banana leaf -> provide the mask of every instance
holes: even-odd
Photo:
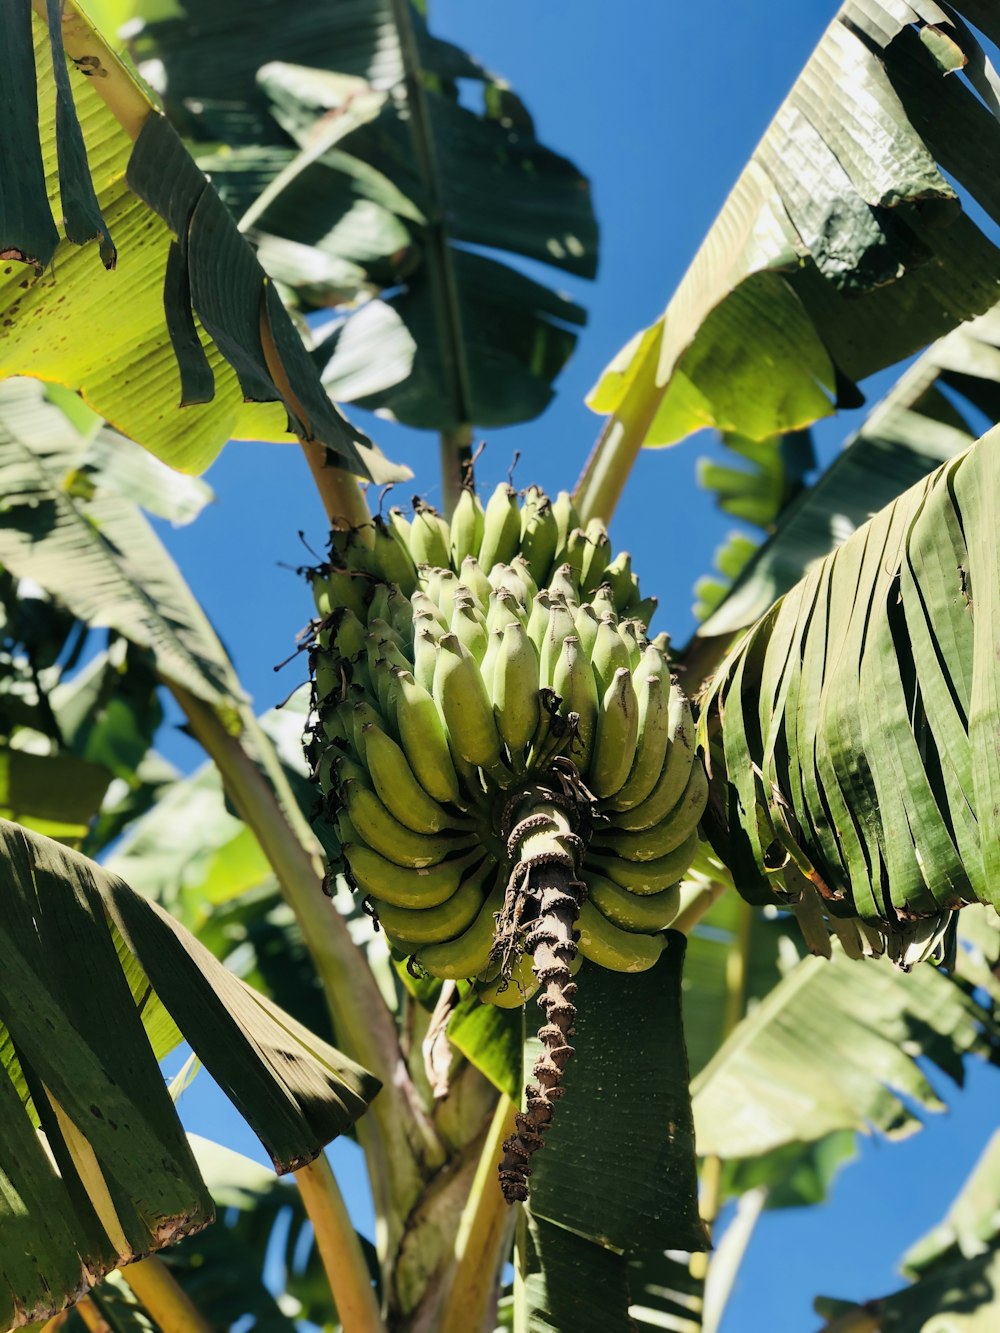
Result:
[[[756,902],[799,899],[801,874],[811,881],[829,911],[902,935],[925,929],[922,922],[946,923],[948,911],[978,900],[996,906],[1000,847],[1000,762],[995,741],[999,704],[996,665],[1000,610],[995,500],[1000,484],[1000,438],[995,431],[900,496],[818,565],[746,633],[710,683],[700,724],[700,739],[712,762],[711,794],[704,828],[745,896]]]
[[[1000,81],[969,23],[994,42],[1000,33],[996,10],[984,0],[845,0],[768,129],[659,322],[636,335],[607,368],[588,399],[592,408],[621,424],[638,423],[626,449],[671,444],[706,425],[760,439],[798,428],[860,400],[855,382],[913,353],[996,303],[1000,252],[974,219],[973,203],[1000,220],[1000,202],[994,166],[1000,142]],[[594,460],[586,486],[597,486],[600,460]]]
[[[4,476],[4,505],[0,517],[0,563],[16,576],[31,579],[86,624],[110,626],[140,647],[151,649],[161,674],[217,708],[223,716],[231,715],[239,689],[223,649],[209,623],[148,521],[131,501],[100,483],[100,475],[92,473],[89,486],[81,487],[76,480],[90,453],[90,445],[57,407],[45,401],[40,384],[18,378],[0,385],[0,467]]]
[[[134,76],[111,51],[72,1],[33,6],[30,0],[14,0],[3,32],[5,132],[0,152],[4,189],[0,210],[0,298],[5,324],[0,375],[25,373],[79,390],[93,410],[180,470],[203,471],[231,435],[291,441],[293,434],[320,441],[354,472],[385,482],[407,474],[389,464],[332,406],[273,287],[217,196]]]
[[[92,861],[2,819],[0,837],[6,892],[0,943],[5,961],[0,982],[0,1169],[3,1222],[0,1261],[6,1296],[0,1307],[4,1327],[16,1327],[54,1314],[105,1273],[207,1224],[214,1211],[155,1061],[184,1035],[262,1140],[279,1172],[297,1169],[355,1121],[377,1090],[377,1081],[235,978],[170,917]]]
[[[144,22],[132,43],[138,61],[155,60],[164,72],[167,111],[184,133],[205,146],[201,161],[269,269],[305,310],[354,304],[319,334],[315,356],[327,388],[339,399],[382,410],[415,427],[450,431],[465,423],[503,425],[536,416],[552,398],[552,382],[573,350],[585,313],[578,305],[499,260],[468,252],[468,245],[529,257],[578,276],[592,277],[596,269],[597,231],[587,181],[574,166],[538,142],[530,115],[512,90],[461,50],[432,36],[420,11],[407,0],[375,0],[362,6],[262,0],[247,6],[228,0],[196,5],[183,1],[167,19],[155,3],[138,5]],[[460,92],[460,82],[477,90],[477,110]],[[259,68],[264,48],[272,59]]]
[[[984,415],[991,424],[1000,419],[1000,308],[995,308],[940,339],[906,371],[884,397],[872,408],[860,428],[845,441],[842,451],[814,485],[793,500],[777,521],[774,533],[748,561],[721,604],[699,629],[686,657],[700,656],[706,640],[722,641],[758,618],[803,575],[811,563],[824,557],[870,517],[935,468],[976,441]]]

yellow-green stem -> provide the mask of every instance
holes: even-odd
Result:
[[[381,1318],[363,1252],[327,1158],[323,1155],[294,1174],[306,1211],[313,1226],[316,1244],[334,1298],[339,1320],[346,1333],[384,1333],[385,1326]]]
[[[490,1317],[494,1314],[500,1268],[510,1248],[514,1211],[507,1205],[497,1184],[497,1172],[504,1140],[514,1131],[517,1106],[504,1095],[498,1104],[479,1163],[475,1179],[459,1225],[454,1252],[456,1265],[442,1317],[440,1333],[486,1333],[493,1327]]]
[[[573,496],[583,526],[594,517],[609,522],[640,449],[654,419],[663,394],[663,388],[657,385],[660,339],[655,339],[647,351],[624,401],[622,409],[608,418],[578,480]]]
[[[121,1269],[122,1276],[152,1318],[160,1333],[213,1333],[212,1325],[204,1318],[159,1257],[154,1255]]]
[[[450,432],[442,432],[440,436],[440,464],[444,510],[450,520],[466,480],[471,477],[471,452],[472,430],[471,425],[463,425]]]
[[[371,522],[371,515],[362,489],[357,479],[349,473],[331,464],[324,446],[314,441],[300,441],[301,445],[328,518],[332,526],[342,528],[363,528]]]

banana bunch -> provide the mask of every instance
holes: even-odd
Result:
[[[583,528],[567,493],[553,501],[533,486],[519,499],[512,488],[502,483],[484,507],[471,490],[464,491],[450,523],[418,501],[410,520],[397,508],[363,528],[332,533],[329,563],[310,571],[317,612],[311,647],[315,711],[308,756],[324,796],[324,820],[331,824],[348,879],[364,896],[394,949],[437,978],[479,978],[484,1000],[519,1005],[537,985],[528,966],[513,985],[497,982],[493,935],[510,873],[503,815],[512,797],[560,754],[571,758],[594,801],[583,875],[589,893],[577,922],[581,955],[598,965],[629,972],[655,964],[679,905],[678,883],[693,858],[708,790],[704,769],[696,758],[692,709],[671,674],[666,636],[647,637],[656,599],[643,599],[627,553],[612,557],[607,531],[596,519]]]

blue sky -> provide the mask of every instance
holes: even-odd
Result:
[[[572,158],[590,176],[602,232],[600,273],[593,285],[554,278],[589,308],[591,318],[550,410],[537,423],[493,433],[478,476],[488,488],[506,474],[514,449],[522,451],[516,482],[537,481],[552,491],[572,485],[600,426],[582,399],[609,359],[633,333],[659,316],[743,165],[837,6],[830,0],[777,0],[766,8],[745,0],[709,0],[687,7],[656,0],[509,0],[503,5],[431,0],[431,23],[438,35],[460,44],[505,78],[527,100],[544,143]],[[817,1292],[865,1299],[894,1288],[894,1261],[910,1242],[940,1218],[996,1122],[998,1071],[979,1068],[962,1096],[946,1090],[954,1109],[905,1145],[865,1144],[860,1161],[845,1171],[828,1206],[764,1217],[756,1233],[724,1325],[725,1333],[797,1333],[819,1326],[810,1304]],[[301,458],[291,447],[231,444],[209,475],[219,500],[193,527],[164,536],[218,628],[260,710],[272,706],[298,682],[296,663],[276,677],[271,668],[291,651],[294,635],[311,613],[305,588],[288,569],[306,560],[297,532],[322,547],[325,523]],[[641,456],[613,525],[614,545],[630,549],[645,592],[657,592],[661,607],[654,625],[682,641],[691,630],[691,586],[711,565],[713,551],[733,526],[694,484],[695,460],[711,443],[698,439]],[[408,462],[416,477],[403,491],[439,499],[435,439],[354,414],[392,457]],[[249,1150],[249,1134],[213,1101],[208,1081],[200,1078],[181,1103],[193,1127]],[[349,1144],[335,1157],[360,1219],[368,1215]],[[818,432],[820,456],[828,458],[851,424],[844,419]],[[193,744],[176,735],[164,747],[186,767],[199,758]]]

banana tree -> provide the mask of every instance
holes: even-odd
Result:
[[[240,5],[214,0],[193,43],[186,7],[141,6],[135,58],[162,62],[164,106],[213,172],[215,194],[154,102],[74,4],[21,6],[9,27],[18,143],[0,237],[10,265],[6,370],[59,381],[86,401],[14,380],[0,398],[4,596],[4,846],[13,892],[5,1074],[16,1115],[0,1169],[45,1231],[47,1298],[18,1294],[9,1326],[52,1314],[59,1327],[198,1327],[254,1315],[265,1328],[302,1319],[344,1329],[717,1327],[741,1252],[763,1206],[818,1200],[863,1129],[900,1136],[943,1103],[929,1069],[961,1082],[965,1059],[997,1060],[996,793],[996,444],[976,433],[943,386],[990,414],[996,401],[991,316],[1000,265],[941,168],[990,211],[998,79],[971,27],[998,36],[986,5],[845,4],[781,110],[662,320],[615,359],[591,400],[609,419],[572,496],[499,486],[485,504],[475,494],[469,427],[500,422],[488,368],[505,352],[513,417],[542,408],[580,315],[513,267],[470,260],[470,241],[592,272],[595,232],[578,171],[540,146],[517,96],[396,0],[346,7]],[[161,463],[142,466],[105,418],[173,465],[197,470],[237,430],[303,441],[332,526],[328,553],[307,571],[317,611],[306,636],[313,685],[276,714],[256,719],[214,629],[136,504],[176,493]],[[759,472],[706,478],[769,531],[760,550],[731,552],[707,622],[683,655],[648,631],[653,608],[605,527],[639,447],[673,443],[709,423]],[[274,1101],[302,1202],[248,1162],[180,1138],[148,1059],[164,1050],[159,1001],[254,1119],[241,1079]],[[442,432],[446,512],[371,513],[355,479],[401,475],[331,406],[325,387]],[[136,1183],[86,1116],[104,1105],[85,1069],[114,987],[144,1061],[126,1124],[156,1124],[128,1144]],[[933,342],[813,489],[788,434],[853,398],[856,380]],[[357,1237],[329,1171],[299,1164],[359,1112],[381,1082],[358,1126],[378,1218],[374,1249]],[[158,688],[170,692],[209,763],[180,779],[151,750]],[[132,1259],[208,1218],[205,1178],[227,1221],[179,1243],[149,1282]],[[199,1196],[190,1226],[151,1157],[167,1139]],[[95,995],[62,1049],[36,1040],[84,985]],[[354,301],[308,353],[278,293],[296,316]],[[261,1276],[290,1208],[285,1300],[274,1302]],[[211,992],[272,1026],[238,1045]],[[92,626],[111,629],[105,656],[76,673],[71,649]],[[48,989],[31,981],[56,970],[72,931],[88,941],[81,966]],[[106,281],[108,340],[97,360],[83,318]],[[124,282],[102,271],[116,245],[147,248]],[[707,1231],[727,1196],[741,1201],[713,1259]],[[242,1275],[239,1291],[206,1288],[205,1265]],[[0,1263],[22,1278],[23,1253],[5,1231]],[[60,1202],[37,1135],[50,1145],[70,1204]],[[39,837],[40,829],[105,860],[104,868]],[[482,90],[478,116],[459,99],[461,80]],[[290,1081],[310,1132],[284,1107]],[[488,207],[492,189],[512,194],[509,213]],[[219,41],[234,57],[220,85]]]

